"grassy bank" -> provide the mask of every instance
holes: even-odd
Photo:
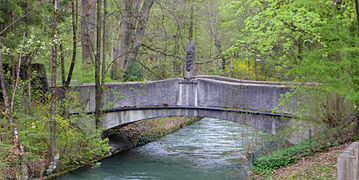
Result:
[[[340,153],[349,143],[353,141],[353,136],[351,128],[345,128],[343,129],[333,129],[314,136],[311,141],[307,140],[297,145],[282,150],[276,151],[267,156],[261,157],[255,160],[253,168],[251,170],[251,179],[336,179],[336,158]]]
[[[280,168],[274,171],[272,176],[269,178],[274,179],[286,180],[297,179],[337,179],[337,158],[344,150],[350,143],[349,142],[338,146],[331,147],[327,150],[323,152],[316,153],[312,156],[303,158],[297,162],[297,163],[287,167]]]

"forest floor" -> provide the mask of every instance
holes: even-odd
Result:
[[[303,159],[297,162],[297,163],[290,166],[281,168],[274,170],[272,176],[266,178],[258,177],[254,179],[262,179],[285,180],[302,180],[313,179],[317,180],[321,179],[325,180],[330,179],[337,179],[337,158],[342,151],[343,153],[344,149],[352,142],[348,142],[339,146],[335,146],[328,149],[327,151],[314,154],[313,156],[301,158]]]

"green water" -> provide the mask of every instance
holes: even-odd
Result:
[[[58,179],[78,180],[82,179],[91,180],[96,180],[101,179],[105,180],[140,179],[181,179],[185,180],[192,179],[214,180],[233,179],[244,179],[246,175],[247,164],[244,155],[250,145],[251,151],[256,151],[265,145],[262,144],[268,142],[269,135],[246,126],[223,120],[205,118],[193,124],[161,138],[157,141],[150,143],[138,148],[115,155],[102,161],[100,167],[90,167],[67,174]]]

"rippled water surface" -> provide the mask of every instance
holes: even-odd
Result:
[[[269,141],[269,135],[246,126],[223,120],[205,118],[193,124],[161,138],[157,141],[153,142],[132,150],[121,153],[102,161],[100,167],[93,168],[89,167],[66,175],[58,179],[66,179],[73,180],[86,179],[93,180],[102,179],[106,180],[135,179],[181,179],[185,180],[192,179],[216,179],[220,180],[225,179],[244,179],[246,166],[244,155],[249,147],[255,151],[262,147],[264,143]]]

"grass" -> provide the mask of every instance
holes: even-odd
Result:
[[[334,129],[324,132],[314,139],[312,141],[312,152],[310,152],[308,141],[304,141],[303,143],[293,146],[289,148],[273,152],[271,155],[261,157],[255,160],[254,167],[251,169],[252,173],[251,178],[254,179],[327,179],[336,179],[336,169],[337,157],[349,143],[353,141],[353,137],[351,128],[343,128],[341,129]]]
[[[278,169],[274,171],[272,175],[266,178],[267,179],[280,180],[305,179],[318,180],[337,179],[337,156],[351,143],[346,143],[342,145],[329,148],[328,151],[314,154],[313,156],[304,158],[295,164],[291,166]]]

